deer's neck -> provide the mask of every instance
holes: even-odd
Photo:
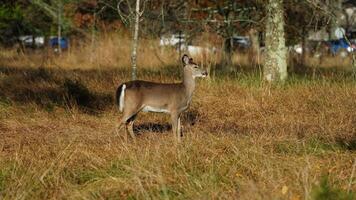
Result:
[[[188,99],[192,99],[191,98],[195,89],[195,81],[192,75],[188,72],[184,72],[183,83],[182,83],[185,89],[186,94],[188,98]]]

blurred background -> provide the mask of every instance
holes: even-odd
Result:
[[[356,49],[356,0],[100,0],[0,0],[0,199],[225,199],[354,200],[356,196],[356,86]],[[168,115],[140,113],[134,127],[137,143],[124,140],[124,130],[114,131],[120,116],[116,105],[115,92],[121,83],[134,79],[166,83],[176,83],[182,80],[182,54],[188,54],[200,65],[209,71],[210,78],[197,80],[195,93],[189,109],[182,115],[183,139],[181,145],[175,145]]]
[[[7,66],[18,66],[80,68],[97,68],[128,67],[133,63],[131,58],[136,18],[136,3],[139,3],[139,19],[137,61],[138,68],[154,68],[164,65],[177,65],[182,54],[187,53],[194,57],[197,62],[211,71],[218,70],[228,71],[261,70],[265,55],[266,25],[267,16],[266,7],[269,2],[260,0],[198,0],[190,1],[144,0],[140,2],[135,0],[3,0],[0,7],[0,65]],[[283,4],[285,46],[287,54],[289,72],[305,72],[309,69],[322,68],[334,68],[351,71],[353,57],[356,47],[356,2],[352,0],[339,0],[335,1],[325,0],[286,0]]]

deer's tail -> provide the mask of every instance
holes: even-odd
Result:
[[[116,101],[119,108],[120,112],[122,112],[124,108],[124,102],[125,92],[126,86],[125,84],[121,84],[118,88],[116,92]]]

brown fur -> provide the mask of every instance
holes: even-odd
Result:
[[[137,114],[145,108],[157,111],[163,111],[171,115],[172,125],[172,129],[179,141],[181,136],[180,116],[182,112],[188,109],[195,87],[195,77],[205,77],[207,74],[206,70],[201,69],[185,54],[182,59],[184,65],[184,77],[182,83],[174,83],[168,84],[151,82],[139,80],[126,82],[120,85],[117,91],[118,104],[120,100],[119,100],[122,90],[124,84],[126,87],[124,95],[123,115],[120,124],[124,124],[129,130],[131,137],[135,138],[133,131],[133,123]]]

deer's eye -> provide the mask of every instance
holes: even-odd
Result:
[[[196,66],[194,66],[194,68],[199,68]]]

